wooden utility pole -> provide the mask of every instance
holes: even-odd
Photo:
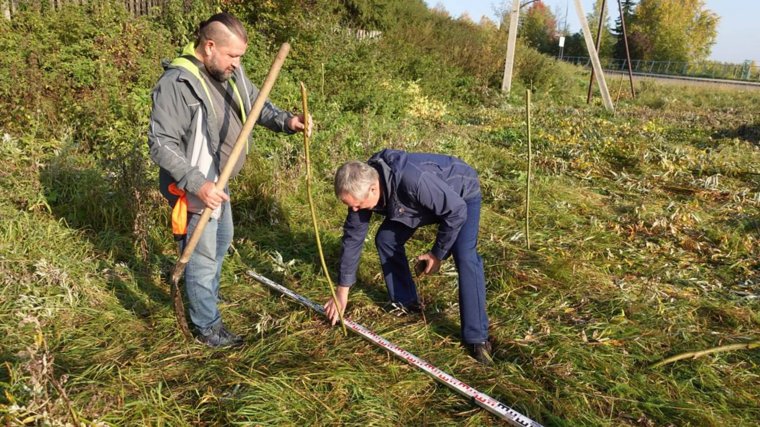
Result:
[[[18,0],[0,0],[3,15],[5,18],[10,20],[12,16],[17,10],[18,5],[16,4]]]
[[[512,9],[510,13],[510,23],[508,37],[508,42],[502,86],[502,91],[508,94],[511,90],[511,83],[514,61],[514,57],[520,9],[520,0],[513,0]]]
[[[592,62],[593,69],[598,77],[597,79],[605,108],[609,111],[614,111],[614,107],[612,103],[601,65],[599,59],[597,51],[595,48],[593,38],[581,4],[580,0],[574,0],[579,21],[581,24],[588,52]]]

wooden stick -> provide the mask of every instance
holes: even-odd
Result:
[[[618,89],[615,100],[615,104],[617,104],[621,95],[622,91],[624,76],[621,76],[619,83]]]
[[[276,80],[290,48],[288,43],[283,42],[264,82],[226,163],[215,185],[216,191],[224,191],[230,176],[238,159],[246,145],[249,136],[258,119],[271,90]],[[172,273],[172,290],[175,312],[179,327],[185,337],[190,339],[191,335],[186,322],[182,300],[178,285],[179,281],[210,218],[213,209],[205,208],[202,213],[201,217]]]
[[[331,280],[324,256],[319,233],[315,206],[312,195],[311,176],[311,167],[309,147],[310,147],[309,123],[311,119],[309,115],[307,99],[307,92],[304,83],[300,82],[304,120],[304,129],[303,133],[306,165],[306,177],[307,191],[314,231],[322,268],[330,289],[331,294],[339,316],[344,335],[348,335],[343,318],[343,313],[341,312],[334,286]]]
[[[624,43],[626,55],[631,92],[631,96],[635,99],[636,95],[635,93],[634,86],[631,61],[626,28],[624,12],[621,0],[618,0],[619,11],[620,15]]]
[[[530,186],[532,171],[532,153],[531,130],[531,113],[530,109],[531,103],[531,90],[526,88],[526,122],[527,130],[528,152],[528,161],[526,185],[525,221],[525,232],[527,249],[530,250],[529,219],[530,215],[529,211],[530,207]]]
[[[185,310],[181,292],[179,288],[179,279],[175,280],[172,280],[171,289],[171,295],[173,303],[173,307],[178,326],[184,337],[188,340],[192,339],[192,335],[189,329],[185,315]]]
[[[663,360],[652,365],[651,368],[657,368],[676,361],[686,359],[695,359],[710,354],[738,350],[745,350],[743,349],[751,350],[756,348],[760,348],[760,341],[740,344],[734,344],[712,348],[700,351],[683,353]]]

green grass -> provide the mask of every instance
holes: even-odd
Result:
[[[480,171],[484,195],[480,248],[485,262],[496,365],[480,367],[459,348],[456,280],[449,262],[442,274],[420,281],[420,292],[427,305],[426,319],[393,317],[381,309],[387,298],[374,248],[368,242],[347,315],[460,379],[546,425],[684,425],[753,426],[760,417],[760,354],[757,350],[722,353],[652,369],[649,365],[671,354],[760,339],[759,209],[758,93],[645,84],[637,100],[623,99],[611,115],[597,106],[558,104],[538,93],[534,107],[534,176],[531,205],[531,250],[526,250],[523,223],[527,146],[521,95],[493,100],[493,106],[450,108],[443,118],[428,121],[409,115],[392,120],[380,115],[348,113],[316,97],[310,109],[320,124],[312,145],[315,198],[328,265],[336,266],[344,209],[330,192],[333,168],[347,159],[364,159],[382,146],[451,153],[464,158]],[[232,185],[237,235],[223,272],[224,318],[234,331],[246,334],[245,348],[220,352],[183,340],[175,325],[170,303],[167,274],[176,258],[165,206],[152,185],[124,198],[119,187],[69,135],[10,135],[0,142],[0,218],[0,363],[0,414],[8,424],[59,424],[73,421],[105,425],[497,425],[500,421],[420,372],[360,338],[327,326],[323,319],[246,277],[250,267],[316,301],[325,302],[329,294],[319,267],[308,208],[300,138],[271,135],[257,130],[257,147],[244,172]],[[407,247],[410,256],[426,250],[434,237],[433,229],[420,231]]]

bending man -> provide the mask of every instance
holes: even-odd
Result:
[[[376,244],[390,300],[408,311],[419,311],[420,307],[415,284],[412,277],[404,245],[419,227],[438,223],[437,237],[430,251],[417,257],[417,262],[424,266],[423,275],[437,272],[443,259],[452,254],[459,276],[459,300],[462,342],[474,358],[485,364],[491,364],[491,346],[488,340],[488,320],[486,312],[485,281],[482,261],[476,250],[480,214],[481,194],[476,171],[458,158],[437,154],[407,153],[403,151],[386,149],[374,155],[365,163],[355,161],[346,163],[337,170],[334,184],[335,194],[349,208],[344,227],[337,294],[339,307],[331,300],[325,304],[326,313],[334,325],[338,320],[338,309],[343,312],[347,304],[349,289],[356,281],[356,272],[371,216],[375,213],[386,216],[375,237]]]

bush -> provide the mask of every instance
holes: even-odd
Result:
[[[0,117],[0,127],[11,136],[22,136],[29,146],[45,144],[55,146],[53,150],[29,152],[42,167],[39,178],[47,204],[56,216],[63,218],[72,226],[102,234],[116,247],[116,240],[127,240],[117,252],[129,251],[133,241],[144,248],[150,207],[146,204],[153,196],[146,197],[156,171],[145,167],[147,163],[146,135],[151,105],[150,91],[161,72],[160,59],[174,57],[175,50],[168,32],[156,21],[146,17],[134,18],[125,9],[122,1],[111,0],[103,2],[89,2],[84,6],[68,4],[59,11],[26,9],[10,20],[0,19],[0,47],[6,47],[6,53],[0,57],[0,110],[9,112]]]
[[[538,89],[546,93],[556,93],[564,90],[567,86],[569,82],[575,80],[576,78],[570,69],[564,64],[521,43],[519,43],[516,50],[515,57],[515,69],[514,76],[522,82],[527,87]]]

